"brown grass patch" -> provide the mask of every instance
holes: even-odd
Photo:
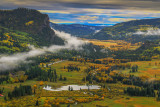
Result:
[[[133,99],[135,98],[128,98],[130,99],[125,98],[127,99],[122,98],[117,100],[116,100],[113,102],[121,104],[126,105],[126,103],[128,103],[135,100]]]
[[[134,107],[156,107],[154,106],[148,106],[144,105],[146,106],[140,105],[136,105],[138,104],[134,105]]]
[[[146,73],[150,75],[153,75],[160,76],[160,69],[149,69],[146,71],[142,71],[140,72]]]

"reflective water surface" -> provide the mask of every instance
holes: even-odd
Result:
[[[47,86],[43,88],[43,89],[51,91],[60,91],[72,89],[75,90],[88,89],[100,89],[101,87],[97,85],[66,85],[68,86],[63,86],[59,88],[55,89],[51,89],[53,88],[51,86]]]

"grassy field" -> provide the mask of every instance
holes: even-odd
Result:
[[[95,45],[104,46],[105,48],[115,45],[113,46],[119,45],[115,42],[104,41],[96,40],[89,40],[89,42],[94,44]]]
[[[76,84],[78,83],[79,84],[84,84],[84,82],[82,82],[83,77],[87,76],[86,75],[85,70],[86,69],[91,65],[96,65],[94,66],[99,65],[104,66],[101,64],[85,63],[78,62],[72,61],[63,61],[65,62],[61,62],[56,64],[51,65],[52,68],[56,69],[58,75],[60,75],[60,74],[65,77],[67,77],[67,82],[71,84],[77,83]],[[68,70],[63,68],[65,67],[63,66],[71,65],[69,64],[76,65],[80,68],[80,71],[79,72],[75,71],[72,71],[68,72]]]
[[[139,43],[133,44],[129,43],[125,41],[119,40],[86,40],[89,42],[95,45],[101,46],[105,48],[110,48],[112,50],[135,50],[141,46],[141,43],[137,44]]]
[[[113,72],[121,72],[125,74],[132,74],[138,76],[147,76],[153,79],[160,79],[160,61],[158,60],[154,60],[150,61],[143,61],[131,62],[127,62],[129,63],[133,66],[134,65],[138,65],[138,72],[130,73],[130,71],[131,69],[120,70],[116,70]]]

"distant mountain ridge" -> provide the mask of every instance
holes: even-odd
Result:
[[[84,37],[91,34],[95,33],[106,27],[107,26],[92,26],[80,24],[67,24],[69,25],[65,24],[60,24],[50,23],[51,27],[52,27],[56,30],[62,31],[70,34],[74,36],[80,37]]]
[[[159,29],[160,27],[160,18],[155,18],[157,19],[148,19],[136,20],[125,22],[119,23],[113,26],[107,27],[106,27],[99,32],[95,34],[90,35],[86,38],[92,39],[107,40],[111,39],[116,40],[124,40],[132,42],[138,42],[148,40],[153,40],[160,39],[160,36],[156,35],[151,35],[145,36],[142,34],[140,34],[138,35],[134,33],[138,31],[144,32],[148,32],[146,31],[150,28]]]

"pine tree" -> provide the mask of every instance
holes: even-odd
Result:
[[[4,95],[4,100],[7,101],[7,97],[5,96]]]
[[[68,79],[65,77],[62,79],[65,81]]]
[[[36,106],[39,106],[39,103],[37,99],[36,104]]]
[[[60,75],[60,79],[58,80],[62,81],[63,80],[62,75]]]
[[[70,85],[68,88],[69,92],[71,89]]]

